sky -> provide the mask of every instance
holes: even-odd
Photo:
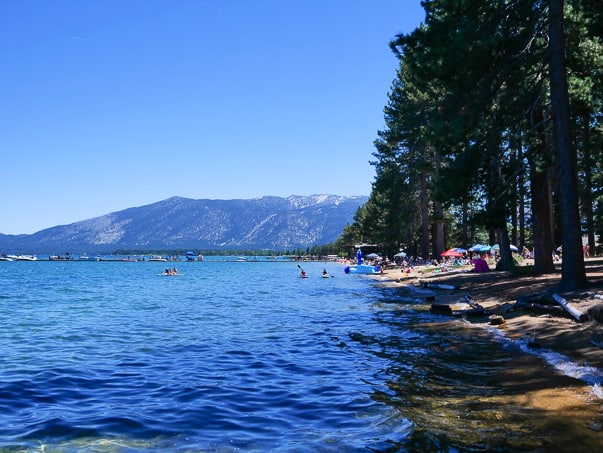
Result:
[[[251,199],[256,197],[324,194],[369,196],[376,172],[370,163],[378,131],[384,128],[383,110],[399,63],[387,44],[398,34],[412,32],[425,18],[418,0],[4,0],[0,2],[0,100],[0,166],[4,193],[0,198],[0,234],[27,234],[178,196],[196,199]]]

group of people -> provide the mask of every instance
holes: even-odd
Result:
[[[167,268],[165,269],[164,274],[165,275],[178,275],[178,271],[176,267],[172,268],[174,269]]]
[[[306,278],[308,277],[306,271],[300,268],[300,277],[302,278]],[[322,272],[322,277],[331,277],[325,267]]]

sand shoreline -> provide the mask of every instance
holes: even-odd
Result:
[[[534,296],[543,295],[544,300],[552,292],[560,280],[560,274],[552,274],[537,276],[517,276],[504,272],[494,271],[482,274],[467,272],[469,268],[461,268],[448,272],[421,272],[420,268],[407,276],[399,269],[391,269],[373,277],[379,284],[390,287],[399,287],[407,285],[421,286],[425,283],[445,284],[458,288],[451,290],[433,289],[433,296],[437,302],[448,302],[461,301],[468,295],[487,310],[487,314],[498,315],[504,319],[504,323],[496,327],[502,330],[511,339],[528,338],[534,346],[559,352],[572,358],[578,363],[587,363],[603,371],[603,323],[599,313],[603,313],[603,300],[590,297],[592,293],[603,295],[603,258],[587,260],[587,276],[591,285],[587,290],[562,295],[574,307],[587,316],[585,321],[579,322],[557,305],[534,304],[537,306],[517,304],[517,299],[534,301]],[[478,326],[493,327],[488,317],[470,317],[468,321]]]
[[[392,269],[371,277],[380,285],[394,288],[410,285],[423,287],[425,282],[451,285],[457,289],[429,289],[432,296],[424,303],[461,301],[468,295],[487,310],[487,315],[479,317],[467,317],[462,320],[472,328],[489,329],[492,335],[501,334],[510,341],[525,344],[538,356],[561,354],[574,364],[580,373],[592,371],[595,376],[594,382],[600,382],[603,371],[603,321],[599,312],[603,313],[603,300],[591,297],[592,293],[603,294],[603,258],[587,260],[587,276],[591,285],[586,291],[562,294],[581,311],[588,314],[589,319],[579,322],[562,309],[554,306],[542,308],[518,304],[516,300],[536,295],[550,295],[560,281],[560,274],[533,276],[524,275],[518,276],[496,271],[481,274],[469,272],[467,268],[448,272],[414,272],[407,276],[399,269]],[[516,389],[511,403],[548,414],[542,422],[556,425],[551,431],[568,432],[567,444],[555,446],[562,451],[591,451],[592,445],[603,445],[603,392],[602,385],[592,383],[593,379],[589,379],[560,370],[556,374],[551,368],[539,366],[540,360],[531,360],[527,354],[524,369],[509,370],[499,377],[501,387]],[[504,318],[504,323],[494,326],[489,319],[490,314]],[[442,324],[459,322],[459,317],[443,317]]]

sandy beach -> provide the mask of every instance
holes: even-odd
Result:
[[[561,354],[580,367],[594,367],[600,373],[603,368],[603,299],[594,298],[593,294],[603,295],[603,258],[587,258],[586,263],[589,288],[576,292],[558,294],[584,317],[579,321],[553,301],[552,297],[561,278],[561,273],[534,276],[521,269],[515,274],[498,271],[483,273],[468,272],[469,267],[434,273],[432,269],[418,268],[408,275],[398,268],[387,270],[374,278],[381,284],[393,288],[405,285],[428,286],[432,291],[432,296],[426,297],[425,304],[462,302],[467,295],[487,310],[484,316],[463,317],[462,321],[475,328],[491,329],[493,335],[499,333],[514,341],[525,341],[529,348]],[[550,368],[542,366],[538,360],[526,354],[525,369],[510,370],[500,377],[500,385],[517,389],[514,403],[546,412],[556,424],[551,430],[567,432],[567,445],[558,447],[576,446],[573,451],[584,451],[600,442],[603,446],[603,392],[599,386],[578,383],[560,371],[553,387],[540,384],[541,373],[550,378],[555,372]],[[437,289],[437,285],[451,286],[455,289]],[[459,318],[453,317],[450,322],[459,322]]]

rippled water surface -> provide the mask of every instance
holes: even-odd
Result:
[[[501,376],[526,362],[529,354],[486,333],[429,314],[421,293],[404,293],[375,287],[368,277],[344,274],[342,265],[326,264],[334,278],[319,278],[324,263],[303,264],[311,278],[299,279],[297,263],[179,262],[180,277],[159,276],[166,263],[86,262],[0,262],[0,449],[37,451],[437,451],[538,450],[551,435],[534,429],[533,414],[519,403],[510,405],[509,388],[501,383]],[[566,386],[578,385],[574,379],[567,378]]]

